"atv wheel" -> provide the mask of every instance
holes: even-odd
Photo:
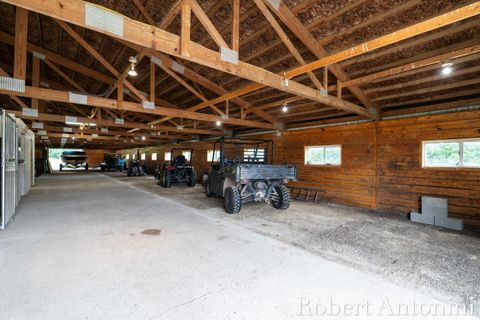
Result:
[[[195,186],[197,181],[196,172],[194,169],[192,169],[190,175],[188,185],[189,187],[193,187]]]
[[[230,214],[236,214],[240,211],[241,207],[241,198],[239,189],[234,186],[231,186],[226,189],[225,194],[224,202],[225,210]]]
[[[164,188],[170,188],[172,186],[171,177],[170,171],[166,170],[165,171],[162,178],[163,178],[162,184]]]
[[[204,184],[204,188],[205,194],[207,197],[212,197],[213,195],[212,191],[211,193],[211,188],[210,183],[208,178],[205,178]]]
[[[291,196],[289,191],[288,188],[284,185],[276,185],[274,188],[276,194],[272,200],[272,206],[277,209],[281,209],[283,210],[289,208],[291,200]]]

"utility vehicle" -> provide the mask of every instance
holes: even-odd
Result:
[[[126,163],[125,161],[120,155],[111,153],[107,153],[104,155],[104,159],[102,162],[100,166],[101,171],[108,171],[115,170],[122,171],[126,169]]]
[[[212,165],[209,172],[204,174],[203,183],[206,196],[210,197],[216,195],[224,198],[224,206],[227,213],[238,213],[241,209],[244,203],[264,201],[277,209],[285,209],[289,207],[291,198],[289,190],[284,184],[297,179],[297,168],[293,165],[272,165],[274,153],[273,140],[268,140],[224,137],[217,140],[214,144],[212,155]]]
[[[192,165],[193,149],[189,148],[173,148],[170,153],[171,157],[171,161],[165,162],[160,170],[155,174],[158,180],[158,184],[166,188],[170,188],[174,184],[186,184],[190,187],[194,187],[196,185],[197,179],[196,171]]]

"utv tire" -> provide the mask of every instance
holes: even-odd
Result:
[[[278,195],[278,200],[274,201],[272,201],[272,206],[277,209],[284,210],[290,207],[291,197],[289,190],[285,185],[276,185],[274,188],[275,190]]]
[[[233,186],[231,186],[227,188],[225,192],[224,203],[225,210],[230,214],[238,214],[241,209],[241,197],[239,189]]]
[[[213,195],[212,191],[211,193],[211,188],[210,183],[208,178],[206,178],[204,182],[204,186],[205,194],[207,197],[212,197]]]
[[[170,171],[166,170],[164,171],[162,178],[162,184],[164,188],[170,188],[172,185],[171,176]]]
[[[188,183],[188,187],[194,187],[196,185],[197,181],[196,171],[193,169],[192,169],[190,174],[190,178]]]

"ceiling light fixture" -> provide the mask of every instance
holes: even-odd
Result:
[[[284,77],[282,83],[283,87],[288,88],[289,84],[289,79],[287,77],[285,72],[283,72]]]
[[[217,128],[219,125],[220,127],[222,123],[221,122],[221,121],[217,120],[216,123]]]
[[[288,105],[287,104],[283,104],[282,108],[282,112],[286,113],[287,111],[288,113]]]
[[[453,63],[447,61],[442,64],[442,74],[444,75],[448,75],[452,73],[453,71],[453,67],[452,69]]]
[[[146,137],[144,136],[143,135],[141,139],[143,140],[146,140]]]
[[[128,72],[129,75],[134,77],[138,75],[138,74],[135,69],[135,65],[137,64],[137,58],[134,56],[130,56],[129,58],[130,66],[130,70]]]

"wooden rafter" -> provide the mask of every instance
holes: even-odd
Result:
[[[188,43],[190,57],[179,54],[181,38],[164,30],[124,17],[124,37],[112,34],[109,35],[129,41],[142,46],[161,51],[179,57],[183,57],[190,61],[242,77],[249,80],[262,83],[261,87],[265,85],[296,95],[331,106],[368,117],[372,117],[369,111],[352,103],[330,96],[325,96],[313,89],[291,80],[288,86],[283,86],[284,78],[261,68],[242,62],[235,64],[229,63],[222,60],[219,53],[208,49],[192,41]],[[86,25],[83,12],[86,2],[79,0],[71,0],[67,2],[60,0],[56,0],[45,3],[38,3],[25,0],[2,0],[2,1],[48,15],[87,28],[96,29]],[[255,90],[260,88],[256,86]]]

